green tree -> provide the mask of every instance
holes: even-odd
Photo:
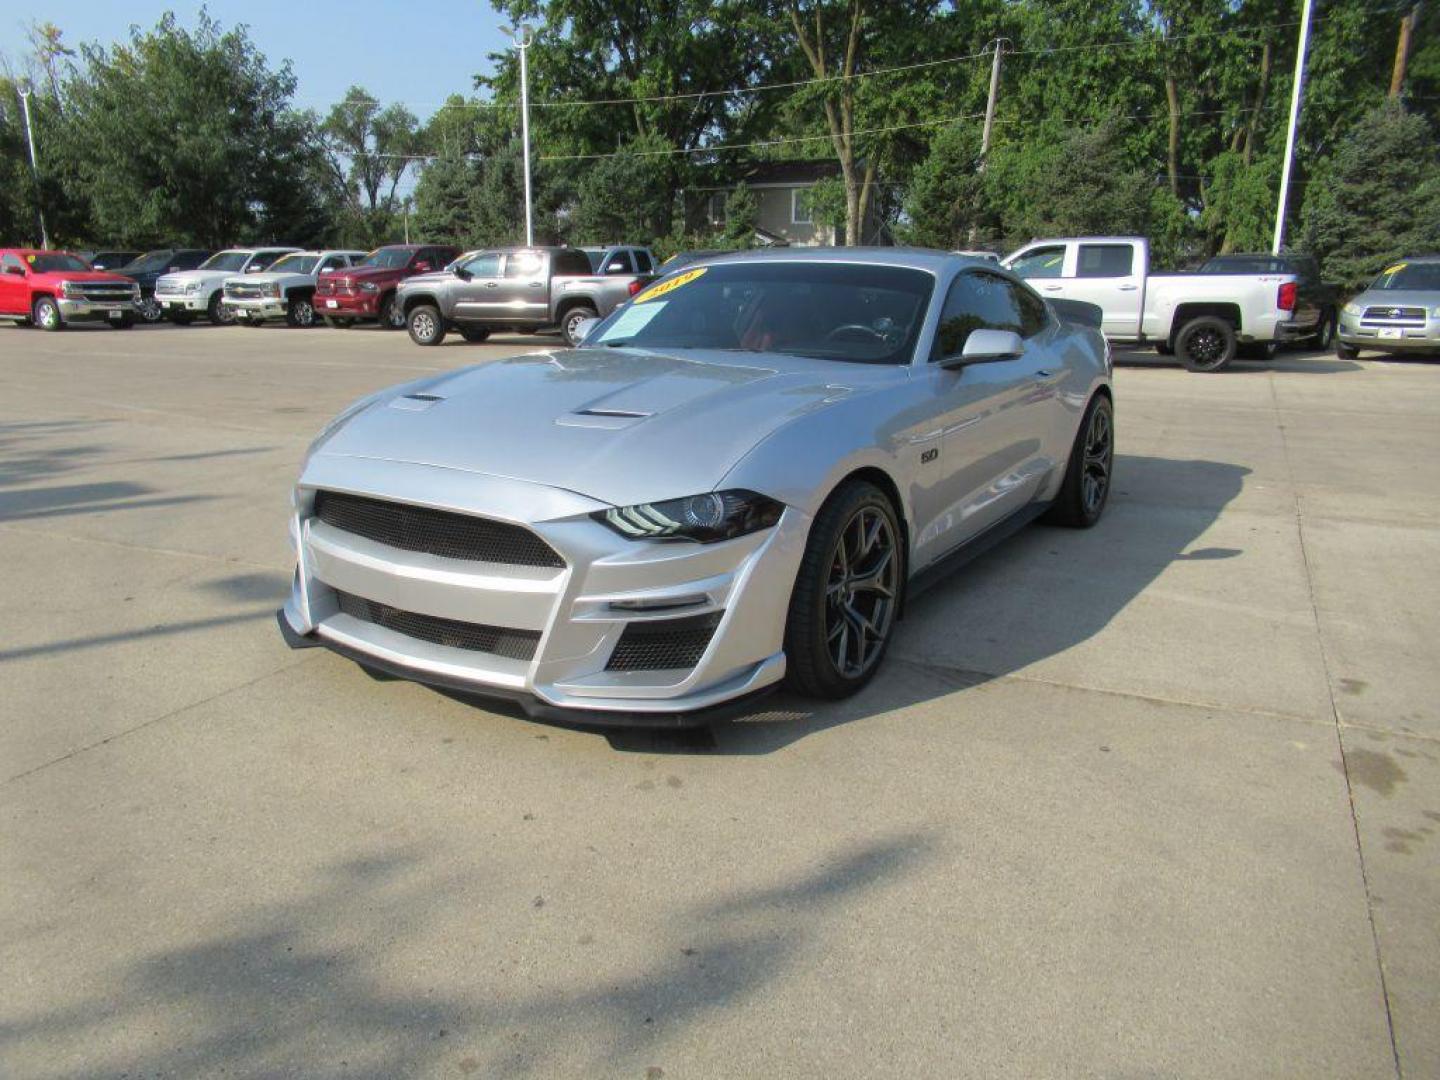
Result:
[[[1399,101],[1386,102],[1360,118],[1338,145],[1326,182],[1308,186],[1303,206],[1303,245],[1320,259],[1325,273],[1348,289],[1358,289],[1388,264],[1404,257],[1440,250],[1440,168],[1434,134],[1424,119],[1407,111]]]
[[[477,232],[477,217],[475,207],[477,172],[469,157],[456,147],[447,145],[421,172],[414,194],[415,206],[414,226],[417,235],[427,242],[446,242],[467,246]]]
[[[365,88],[351,85],[342,101],[333,106],[320,127],[334,176],[346,194],[350,227],[357,241],[371,246],[391,238],[395,225],[398,186],[414,160],[420,144],[418,121],[408,110],[399,104],[383,107]]]
[[[668,231],[672,216],[675,193],[668,170],[661,164],[674,148],[658,134],[639,136],[629,141],[616,155],[598,160],[586,171],[579,183],[576,202],[569,221],[573,242],[596,243],[645,242]]]
[[[900,234],[906,242],[920,246],[950,249],[969,247],[972,243],[996,243],[1003,238],[1000,218],[987,199],[983,173],[980,169],[980,133],[975,124],[950,125],[938,131],[932,141],[926,158],[914,171],[904,206],[907,223]]]
[[[722,247],[729,249],[742,249],[751,247],[755,244],[754,233],[759,221],[759,204],[752,190],[742,181],[727,195],[724,206],[725,219],[720,239]]]

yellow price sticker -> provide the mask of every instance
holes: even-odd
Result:
[[[1407,267],[1408,263],[1402,263],[1389,267],[1383,271],[1383,275],[1393,275],[1403,270]]]
[[[37,256],[32,253],[26,256],[27,262],[33,265],[35,263]]]
[[[674,278],[660,283],[650,288],[636,296],[632,303],[637,304],[644,303],[665,295],[697,279],[705,274],[708,268],[702,267],[681,274]]]

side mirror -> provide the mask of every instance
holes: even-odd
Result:
[[[940,362],[943,368],[957,368],[973,364],[1008,360],[1022,355],[1024,348],[1022,339],[1016,332],[991,329],[977,329],[970,333],[960,354],[946,358]]]
[[[596,318],[588,318],[579,322],[575,329],[576,336],[579,344],[583,346],[585,340],[589,335],[603,320]]]
[[[456,266],[453,271],[454,275],[462,281],[468,281],[472,280],[474,275],[467,269],[462,266]]]
[[[626,269],[623,264],[612,261],[605,266],[603,273],[607,275],[614,274],[623,274],[632,273],[632,271]]]

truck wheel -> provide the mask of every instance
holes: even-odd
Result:
[[[334,329],[348,329],[352,327],[354,320],[350,318],[344,318],[329,316],[325,316],[324,321],[327,327]]]
[[[316,313],[310,298],[301,296],[292,299],[287,306],[286,319],[288,325],[295,328],[308,328],[314,326],[316,322]]]
[[[378,312],[379,325],[384,329],[391,330],[404,329],[408,325],[404,312],[397,306],[395,293],[391,292],[382,298]]]
[[[1347,360],[1354,360],[1358,358],[1360,350],[1356,347],[1337,341],[1335,344],[1335,353],[1338,359]]]
[[[490,329],[483,327],[460,327],[460,333],[466,342],[476,344],[485,342],[490,335]]]
[[[597,312],[591,307],[582,305],[570,309],[563,318],[561,326],[563,335],[567,343],[572,347],[577,347],[580,343],[578,332],[579,326],[584,320],[597,318]]]
[[[416,344],[424,346],[436,346],[442,343],[446,332],[443,320],[437,307],[429,304],[420,304],[410,311],[407,321],[409,335]]]
[[[55,332],[63,329],[64,325],[58,305],[52,297],[42,296],[35,300],[32,306],[32,320],[35,326],[48,332]]]
[[[1212,316],[1200,316],[1186,323],[1175,337],[1175,350],[1187,370],[1194,372],[1214,372],[1222,370],[1235,359],[1237,344],[1234,327],[1226,320]]]
[[[152,294],[142,298],[137,307],[142,320],[148,323],[156,323],[163,319],[163,310]]]
[[[1326,309],[1323,313],[1317,332],[1311,340],[1313,347],[1320,351],[1329,351],[1334,341],[1337,328],[1337,315],[1333,309]]]
[[[218,291],[212,295],[207,307],[207,317],[212,324],[228,326],[235,324],[236,316],[234,310],[224,303],[222,292]]]

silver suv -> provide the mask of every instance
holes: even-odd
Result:
[[[1399,261],[1385,269],[1366,290],[1349,301],[1341,310],[1336,353],[1341,359],[1354,359],[1362,349],[1393,353],[1440,352],[1440,256],[1428,256]]]

